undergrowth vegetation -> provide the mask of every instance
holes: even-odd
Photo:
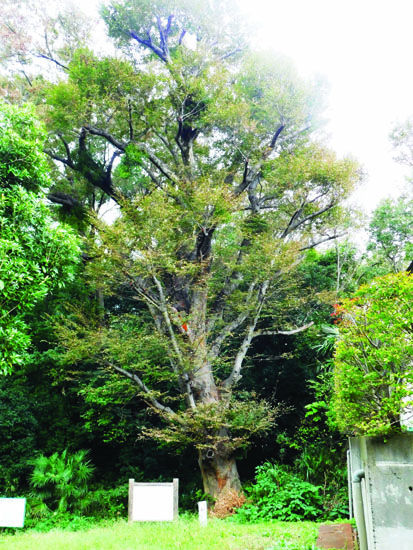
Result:
[[[49,457],[41,455],[32,461],[34,468],[30,476],[31,491],[28,496],[27,505],[27,517],[26,526],[39,531],[47,531],[56,527],[72,530],[77,530],[89,527],[98,521],[118,519],[127,515],[127,507],[128,487],[125,483],[115,488],[111,488],[100,486],[90,487],[89,483],[93,475],[95,468],[88,459],[88,451],[82,450],[72,454],[65,450],[61,453],[55,453]]]
[[[249,497],[246,504],[237,510],[235,518],[239,522],[250,522],[279,520],[292,522],[306,520],[310,521],[323,520],[332,520],[345,516],[346,510],[344,506],[331,509],[326,503],[330,500],[326,496],[324,486],[316,485],[303,480],[283,466],[267,462],[256,469],[256,482],[245,490]]]

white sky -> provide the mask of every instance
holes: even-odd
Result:
[[[359,160],[367,172],[367,179],[355,197],[367,212],[375,207],[379,200],[390,194],[397,195],[402,191],[408,170],[392,160],[392,149],[388,136],[395,122],[402,122],[413,113],[413,0],[238,0],[244,11],[258,23],[259,35],[255,41],[256,45],[270,48],[288,55],[294,62],[301,76],[320,74],[326,77],[330,85],[329,104],[327,116],[329,120],[330,146],[341,155],[351,154]]]

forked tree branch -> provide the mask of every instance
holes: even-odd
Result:
[[[222,386],[227,389],[228,389],[235,385],[241,377],[241,372],[244,360],[249,348],[255,333],[255,329],[259,320],[269,285],[270,281],[266,280],[261,286],[258,292],[256,311],[254,318],[247,329],[242,343],[235,357],[232,371],[228,378],[223,382]]]
[[[347,234],[345,233],[340,233],[340,234],[329,236],[316,242],[314,242],[306,246],[299,249],[300,252],[306,250],[313,248],[325,242],[327,242],[331,240],[337,239]]]
[[[173,410],[159,402],[158,400],[154,398],[151,391],[135,373],[132,373],[116,365],[111,364],[110,367],[124,376],[128,378],[137,384],[145,394],[146,398],[153,407],[159,411],[171,415],[175,418],[177,417],[176,413]]]

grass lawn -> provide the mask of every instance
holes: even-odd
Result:
[[[240,525],[226,520],[209,520],[207,527],[200,527],[197,518],[184,518],[172,523],[137,523],[129,524],[125,521],[120,521],[111,525],[93,527],[87,530],[74,532],[55,529],[45,534],[33,531],[18,532],[14,535],[0,535],[0,550],[10,550],[151,550],[309,550],[314,548],[319,525],[310,522],[288,523],[282,522]]]

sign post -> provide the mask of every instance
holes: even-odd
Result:
[[[178,479],[174,479],[172,483],[139,483],[130,478],[129,483],[129,521],[172,521],[178,518]]]

